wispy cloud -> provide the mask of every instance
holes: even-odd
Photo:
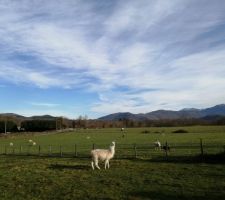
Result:
[[[0,1],[0,11],[1,15],[0,22],[0,78],[5,81],[20,84],[29,84],[41,88],[78,88],[88,92],[96,93],[99,97],[92,105],[92,112],[107,113],[121,111],[144,112],[160,108],[177,109],[189,106],[207,106],[225,101],[224,90],[225,61],[224,56],[225,51],[225,43],[224,39],[225,29],[224,25],[225,19],[225,3],[219,0],[215,2],[209,1],[152,1],[144,0],[136,1],[132,0],[126,1],[68,1],[64,2],[51,0],[46,2],[38,1],[14,1],[8,0],[7,4]]]
[[[57,107],[61,105],[59,104],[51,103],[37,102],[28,102],[29,104],[33,106],[44,107],[50,107],[48,108]]]

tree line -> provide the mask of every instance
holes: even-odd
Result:
[[[93,120],[89,119],[85,115],[84,117],[80,116],[79,118],[73,120],[62,117],[56,117],[50,120],[44,119],[19,120],[15,118],[0,118],[0,133],[15,132],[24,132],[22,131],[30,132],[34,132],[51,131],[69,129],[78,129],[83,128],[81,129],[92,128],[118,128],[125,127],[129,128],[136,127],[164,127],[181,126],[204,125],[225,125],[225,117],[212,117],[209,119],[198,119],[194,118],[190,119],[178,119],[144,120],[141,121],[125,119],[120,119],[116,121]]]

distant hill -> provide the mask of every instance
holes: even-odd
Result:
[[[28,118],[28,119],[33,120],[55,120],[56,118],[56,117],[49,115],[43,115],[41,116],[33,116]]]
[[[116,113],[108,115],[104,117],[99,118],[99,120],[115,120],[115,121],[123,119],[135,120],[139,120],[140,121],[146,119],[146,118],[145,114],[134,114],[127,112],[121,113],[123,112],[118,112],[120,113]]]
[[[27,117],[20,115],[12,113],[0,113],[0,118],[2,117],[6,117],[15,119],[23,121],[24,120],[55,120],[56,117],[49,115],[35,116]]]
[[[218,118],[222,116],[225,116],[225,104],[221,104],[213,107],[208,108],[204,109],[189,108],[185,108],[181,110],[177,111],[169,110],[159,110],[143,114],[143,113],[138,114],[134,114],[129,112],[120,112],[108,115],[98,118],[99,120],[108,121],[115,121],[122,120],[126,119],[136,121],[151,120],[172,119],[184,119],[197,118],[201,118],[207,120],[213,119],[214,117]],[[20,121],[27,120],[54,120],[57,118],[54,116],[48,115],[34,116],[28,117],[12,113],[2,113],[1,115],[0,113],[0,118],[3,117],[7,116],[10,118],[16,119]]]
[[[104,116],[99,118],[99,120],[112,121],[122,120],[126,119],[138,121],[145,120],[152,120],[171,119],[181,119],[200,118],[211,118],[208,116],[225,116],[225,104],[222,104],[212,107],[204,109],[186,108],[178,111],[166,110],[159,110],[143,114],[134,114],[127,112],[121,113],[116,113]]]
[[[20,120],[24,120],[28,118],[27,117],[13,113],[0,113],[0,118],[3,117],[7,117],[16,119]]]

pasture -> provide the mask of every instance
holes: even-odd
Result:
[[[1,153],[0,160],[0,199],[116,199],[223,199],[225,196],[225,173],[224,154],[223,154],[225,142],[225,126],[194,126],[192,127],[154,128],[149,128],[125,129],[125,136],[123,137],[120,129],[112,129],[78,130],[71,132],[48,134],[31,134],[13,135],[0,138]],[[112,141],[116,141],[116,153],[117,157],[110,162],[110,169],[106,170],[102,169],[93,171],[90,165],[89,153],[94,143],[95,147],[107,148]],[[153,142],[158,139],[162,143],[167,142],[173,148],[168,154],[168,158],[165,157],[165,152],[157,150],[152,146]],[[204,151],[204,158],[199,157],[200,153],[199,142],[201,137],[203,141]],[[220,153],[222,153],[218,160],[206,155]],[[171,133],[178,129],[185,129],[189,133]],[[36,146],[29,146],[28,141],[30,139],[36,142]],[[60,158],[59,151],[60,145],[64,155]],[[75,157],[74,151],[75,143],[77,146],[77,157]],[[137,148],[137,156],[135,159],[134,143]],[[38,156],[38,150],[40,144],[42,153]],[[5,155],[5,148],[7,148],[7,155]],[[22,145],[22,152],[19,151]],[[13,142],[13,146],[8,145]],[[99,165],[103,168],[103,164]]]

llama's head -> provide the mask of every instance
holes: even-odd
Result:
[[[112,141],[112,146],[115,146],[115,141]]]

